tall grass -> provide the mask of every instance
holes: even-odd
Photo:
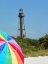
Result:
[[[28,53],[27,51],[26,54],[23,56],[28,57],[30,57],[28,56],[33,57],[44,56],[48,56],[48,49],[46,50],[41,50],[43,49],[35,51],[31,51]]]

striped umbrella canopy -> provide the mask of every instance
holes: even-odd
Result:
[[[0,31],[0,64],[24,64],[24,57],[22,51],[20,47],[15,40],[8,35],[4,32]]]

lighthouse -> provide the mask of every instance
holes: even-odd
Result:
[[[26,37],[26,34],[24,21],[24,15],[22,7],[20,10],[19,8],[19,16],[18,14],[19,20],[19,26],[18,28],[20,35],[18,36],[22,37]]]

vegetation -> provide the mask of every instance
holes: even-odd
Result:
[[[47,56],[48,54],[48,34],[46,34],[46,35],[38,39],[39,40],[35,39],[25,38],[19,37],[15,38],[13,37],[15,40],[20,46],[21,47],[25,57],[32,56]]]

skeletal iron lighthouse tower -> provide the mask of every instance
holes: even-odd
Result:
[[[20,20],[19,23],[18,30],[20,34],[20,37],[26,37],[25,27],[24,20],[24,15],[22,7],[20,10],[19,8],[19,15],[18,16]]]

